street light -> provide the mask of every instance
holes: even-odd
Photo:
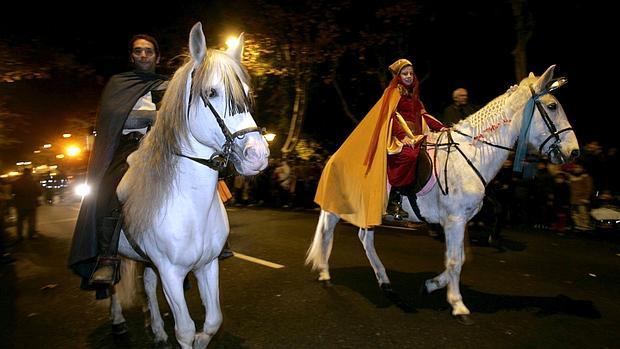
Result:
[[[78,147],[74,145],[72,145],[66,148],[66,154],[71,157],[78,155],[81,151],[82,150]]]
[[[232,50],[232,49],[236,48],[239,44],[239,41],[237,37],[231,36],[227,38],[226,43],[227,47]]]

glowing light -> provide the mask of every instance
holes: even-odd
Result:
[[[228,48],[228,49],[232,49],[236,48],[239,44],[239,41],[237,37],[231,36],[226,40],[226,44]]]
[[[69,133],[65,133],[61,136],[63,136],[63,138],[70,138],[72,135]]]
[[[85,183],[79,185],[77,185],[75,189],[75,193],[79,196],[83,197],[89,194],[91,190],[90,186]]]
[[[65,155],[63,154],[59,154],[55,156],[57,157],[55,158],[61,159],[65,157]]]
[[[67,146],[66,153],[67,155],[72,157],[78,155],[81,151],[81,149],[79,147],[75,146],[69,146],[68,148]]]
[[[264,135],[265,138],[267,142],[271,142],[275,139],[276,135],[277,134],[272,133],[268,133]]]
[[[52,144],[45,144],[44,143],[43,148],[47,149],[52,147]]]

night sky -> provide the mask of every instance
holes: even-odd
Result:
[[[10,12],[3,11],[5,19],[0,22],[0,38],[16,45],[25,42],[73,54],[78,62],[94,69],[95,73],[84,78],[61,73],[48,80],[32,80],[0,85],[0,92],[6,99],[11,110],[19,113],[30,122],[30,127],[17,134],[24,141],[19,147],[2,151],[0,158],[5,164],[14,162],[31,153],[37,146],[56,138],[62,133],[66,117],[93,114],[103,85],[109,76],[127,70],[127,41],[135,33],[149,33],[160,39],[164,61],[180,53],[186,44],[189,30],[195,21],[202,21],[209,43],[223,44],[225,35],[246,30],[235,16],[235,9],[245,6],[245,1],[230,1],[211,4],[183,1],[166,3],[165,9],[150,3],[137,4],[133,3],[93,2],[88,5],[89,9],[58,7],[54,1],[40,6],[26,2]],[[433,3],[420,52],[411,52],[417,72],[431,77],[422,84],[422,98],[431,114],[439,114],[450,100],[451,91],[458,86],[468,87],[473,102],[482,105],[504,92],[509,85],[514,83],[514,67],[510,51],[514,45],[514,35],[509,2],[501,2],[488,9],[473,2],[422,2]],[[610,45],[618,41],[605,30],[605,11],[592,2],[580,1],[531,1],[536,27],[528,47],[528,68],[539,76],[550,64],[557,64],[556,74],[569,77],[569,85],[557,94],[582,144],[587,140],[598,138],[608,144],[617,144],[613,135],[620,124],[615,111],[612,116],[599,95],[608,87],[599,83],[605,75],[603,62]],[[318,88],[312,91],[304,131],[316,138],[325,137],[336,144],[344,139],[353,127],[345,118],[334,120],[330,131],[321,135],[323,122],[316,117],[327,102],[337,107],[339,103]],[[381,95],[380,89],[372,99],[365,102],[368,108]],[[360,110],[366,109],[362,100]]]

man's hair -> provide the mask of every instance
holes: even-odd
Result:
[[[458,95],[463,92],[466,94],[468,94],[468,91],[464,88],[458,88],[454,90],[452,94],[452,98],[455,99],[457,96]]]
[[[159,47],[157,40],[153,37],[147,34],[138,34],[133,36],[129,43],[129,51],[131,55],[135,41],[142,39],[147,41],[153,44],[155,51],[156,56],[160,56],[160,52]]]

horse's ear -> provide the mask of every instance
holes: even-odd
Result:
[[[243,53],[244,45],[244,33],[241,33],[237,39],[237,45],[228,48],[226,52],[231,57],[239,62],[241,61]]]
[[[206,40],[202,28],[201,22],[197,22],[192,28],[190,33],[189,42],[189,49],[192,59],[196,62],[201,62],[205,56],[206,50]]]
[[[555,66],[556,65],[551,65],[545,72],[541,77],[539,77],[535,84],[534,89],[537,93],[539,93],[545,89],[549,81],[551,81],[553,77]]]

